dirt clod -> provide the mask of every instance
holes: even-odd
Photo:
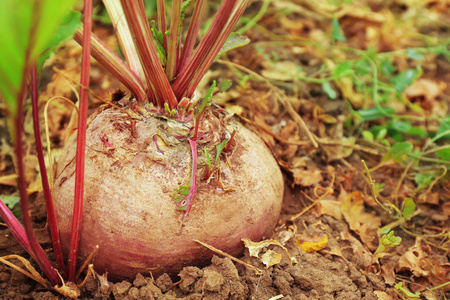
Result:
[[[124,299],[130,289],[132,285],[130,282],[126,281],[124,281],[114,284],[113,289],[113,294],[116,299]]]

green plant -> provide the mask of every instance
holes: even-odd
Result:
[[[368,267],[368,272],[370,272],[372,267],[373,263],[379,259],[382,254],[387,253],[388,250],[397,246],[403,241],[400,237],[394,236],[394,231],[389,230],[389,232],[385,233],[381,230],[379,228],[378,232],[378,236],[379,244],[376,250],[372,256],[371,261]]]

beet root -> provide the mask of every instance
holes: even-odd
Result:
[[[179,211],[173,196],[180,186],[189,184],[192,170],[192,153],[187,139],[191,124],[168,119],[160,116],[140,116],[132,136],[129,116],[116,108],[105,108],[90,117],[87,130],[86,147],[84,203],[80,247],[80,260],[85,259],[97,244],[100,249],[94,260],[94,268],[99,273],[108,272],[109,279],[118,280],[134,277],[138,273],[152,272],[155,276],[164,272],[175,274],[188,265],[203,265],[209,262],[214,253],[192,240],[197,239],[235,256],[241,255],[244,248],[241,239],[246,238],[256,241],[268,236],[274,228],[280,214],[283,192],[283,179],[275,159],[260,138],[234,119],[225,121],[223,117],[208,113],[204,117],[199,131],[197,185],[192,207],[184,220],[184,211]],[[55,183],[55,201],[63,249],[68,250],[72,219],[75,173],[76,133],[66,143],[64,154],[59,161]],[[206,161],[204,153],[205,147],[214,161],[217,145],[235,129],[236,133],[230,151],[221,154],[220,170],[213,175],[210,181],[204,179]]]

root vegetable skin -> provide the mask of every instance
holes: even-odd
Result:
[[[230,165],[221,159],[220,181],[217,175],[209,182],[198,180],[192,208],[183,222],[183,212],[178,209],[172,194],[182,185],[188,185],[191,177],[192,160],[190,147],[186,139],[190,125],[153,116],[146,116],[137,121],[135,136],[131,135],[128,115],[116,109],[106,108],[90,117],[87,132],[85,178],[85,192],[80,249],[81,259],[85,259],[97,244],[101,247],[94,261],[94,267],[98,273],[108,272],[108,279],[117,280],[134,277],[138,273],[152,273],[156,276],[165,272],[175,274],[188,265],[200,265],[208,263],[212,256],[212,252],[192,240],[197,239],[203,241],[232,255],[239,256],[243,250],[242,237],[257,241],[271,233],[279,217],[283,193],[283,179],[277,163],[261,139],[237,121],[231,120],[227,122],[211,113],[205,114],[200,129],[201,134],[197,142],[199,155],[198,178],[203,178],[205,158],[202,154],[205,146],[211,152],[223,139],[224,132],[236,130],[235,144],[227,155]],[[55,200],[63,248],[68,249],[73,208],[76,138],[74,133],[66,144],[63,157],[59,160],[55,185]],[[228,191],[224,192],[220,187],[221,182]],[[180,134],[186,137],[180,140]]]

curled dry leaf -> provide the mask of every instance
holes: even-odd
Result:
[[[379,291],[374,291],[374,293],[377,297],[378,300],[394,300],[394,297],[393,296],[386,293],[387,292]]]
[[[292,186],[298,185],[305,186],[311,186],[319,183],[323,181],[323,178],[320,170],[307,170],[299,168],[289,170],[292,172],[294,179]]]
[[[410,99],[421,97],[428,101],[435,100],[447,87],[446,83],[425,78],[420,78],[412,83],[412,84],[405,89],[404,93],[407,98]]]
[[[264,68],[261,72],[261,75],[268,79],[276,80],[281,81],[291,81],[295,79],[295,75],[298,71],[296,64],[292,63],[292,61],[286,61],[272,62],[264,61],[262,64]]]
[[[266,269],[281,262],[282,256],[282,255],[272,250],[268,250],[268,251],[261,255],[261,261],[265,266]]]
[[[295,257],[292,257],[286,247],[282,245],[279,241],[271,239],[272,240],[264,240],[260,242],[254,242],[247,238],[245,238],[241,240],[243,241],[246,248],[248,249],[250,256],[255,257],[259,257],[259,253],[265,248],[271,245],[274,245],[282,248],[286,253],[292,262],[296,263],[296,261]]]
[[[328,235],[326,234],[319,234],[319,235],[312,237],[303,237],[301,236],[296,238],[296,243],[301,249],[307,253],[316,252],[321,250],[327,247],[328,243]]]
[[[0,176],[0,184],[2,185],[13,186],[17,186],[17,174],[9,174],[11,175]]]
[[[381,266],[381,275],[384,279],[386,283],[386,284],[391,285],[391,286],[395,284],[395,274],[394,267],[392,264],[388,263],[383,263]]]
[[[364,209],[364,197],[362,193],[357,191],[352,193],[348,194],[343,190],[339,196],[339,200],[341,201],[341,211],[343,215],[351,230],[355,231],[359,231],[361,225],[360,221],[361,215]]]
[[[347,194],[343,189],[338,197],[341,202],[341,211],[346,221],[349,225],[350,229],[358,234],[365,243],[369,243],[373,241],[375,236],[376,231],[381,225],[381,218],[368,213],[364,213],[364,195],[358,191]]]
[[[351,249],[353,252],[354,256],[363,261],[361,262],[366,266],[368,266],[372,259],[372,254],[363,246],[359,240],[354,237],[351,233],[343,233],[342,231],[341,235],[341,239],[344,241],[348,241],[350,243]]]
[[[341,220],[343,219],[343,215],[341,209],[341,202],[333,200],[321,200],[316,206],[316,210],[319,215],[327,215],[332,217],[337,220]]]
[[[417,238],[414,246],[408,249],[408,251],[403,254],[400,258],[397,265],[396,270],[398,272],[405,270],[409,270],[417,277],[426,276],[430,275],[430,271],[422,268],[421,264],[421,260],[429,256],[427,255],[431,250],[429,246],[422,246],[421,242],[421,238]]]
[[[55,290],[62,295],[69,298],[74,299],[79,299],[77,298],[81,295],[81,291],[80,290],[75,283],[71,282],[67,282],[69,283],[63,283],[63,285],[61,287],[57,286],[54,287]]]
[[[355,145],[356,139],[355,137],[343,137],[339,140],[343,143],[337,144],[332,144],[326,145],[326,143],[322,144],[322,146],[323,150],[327,157],[327,161],[330,162],[338,160],[349,157],[353,152],[353,148],[349,147],[350,146]],[[323,138],[324,141],[328,140],[327,138]]]
[[[96,275],[99,281],[100,285],[100,291],[105,294],[107,294],[112,288],[112,287],[109,283],[107,279],[107,273],[103,274],[105,275]]]

